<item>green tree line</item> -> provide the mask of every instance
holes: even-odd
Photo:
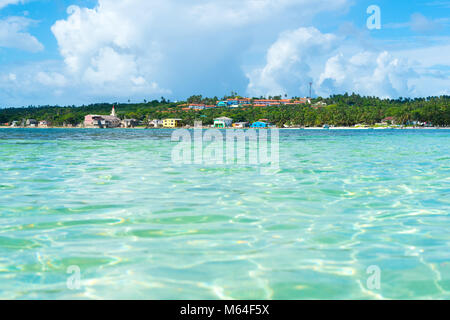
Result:
[[[145,121],[150,119],[181,118],[184,124],[193,125],[195,121],[201,121],[205,124],[212,124],[214,118],[225,116],[232,118],[234,122],[252,122],[262,119],[267,119],[280,127],[284,125],[303,126],[321,126],[325,124],[340,126],[353,126],[357,124],[363,124],[372,125],[380,122],[387,117],[393,117],[396,123],[403,124],[414,121],[427,122],[439,126],[450,126],[450,96],[415,98],[382,99],[375,97],[365,97],[355,94],[346,94],[314,99],[311,104],[286,106],[256,107],[246,106],[238,108],[216,108],[198,111],[187,111],[183,110],[185,103],[198,103],[215,104],[218,98],[204,98],[200,95],[189,97],[186,102],[171,102],[164,99],[141,103],[115,104],[118,116],[122,119],[134,119]],[[56,127],[65,124],[76,125],[82,123],[86,114],[110,114],[113,104],[102,103],[85,106],[46,106],[19,108],[8,108],[0,109],[0,123],[9,123],[26,119],[46,120]],[[321,107],[314,107],[314,104],[321,101],[328,105]]]

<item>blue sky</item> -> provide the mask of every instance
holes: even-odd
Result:
[[[236,91],[243,95],[258,96],[285,94],[292,96],[304,96],[308,95],[307,82],[313,81],[314,95],[325,96],[338,93],[351,92],[382,97],[419,96],[450,94],[450,1],[421,0],[417,1],[295,0],[58,0],[0,0],[0,107],[51,104],[67,105],[84,103],[149,100],[163,96],[175,100],[182,99],[192,94],[220,96]],[[370,16],[366,11],[370,5],[377,5],[381,11],[381,29],[368,30],[366,22]]]

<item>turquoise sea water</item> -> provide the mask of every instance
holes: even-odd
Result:
[[[347,299],[450,299],[450,130],[332,130],[288,130],[280,132],[280,168],[271,175],[262,175],[257,167],[242,165],[174,165],[170,159],[174,144],[170,140],[171,130],[126,130],[0,129],[0,299]],[[77,291],[67,288],[68,270],[71,265],[81,269],[81,286]],[[381,271],[380,288],[368,288],[368,269],[373,265]]]

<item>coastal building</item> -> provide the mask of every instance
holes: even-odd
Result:
[[[100,122],[102,118],[101,116],[97,115],[87,115],[85,116],[84,125],[86,127],[98,127],[100,126]]]
[[[191,104],[187,107],[190,109],[197,110],[204,110],[206,106],[205,104]]]
[[[310,98],[301,98],[297,99],[291,102],[291,104],[311,104],[311,102],[312,102]],[[325,105],[326,107],[326,104]]]
[[[118,117],[114,116],[110,115],[112,116],[102,116],[102,118],[100,122],[101,126],[101,128],[116,128],[120,127],[121,123],[121,121]]]
[[[121,124],[123,128],[133,128],[139,124],[139,122],[135,119],[126,119],[122,120]]]
[[[17,127],[18,125],[18,121],[12,121],[11,126],[12,127]]]
[[[310,99],[305,98],[301,98],[299,99],[278,99],[280,100],[272,99],[257,99],[253,100],[253,105],[255,106],[264,107],[271,106],[290,105],[294,105],[310,103]]]
[[[227,104],[230,106],[235,106],[250,105],[251,103],[251,99],[249,98],[237,98],[235,99],[227,99]]]
[[[43,128],[47,128],[49,127],[49,123],[48,122],[44,120],[45,121],[41,121],[38,123],[38,127]]]
[[[268,127],[267,123],[259,121],[255,122],[251,125],[251,128],[266,128]]]
[[[229,99],[217,101],[215,106],[211,106],[203,104],[186,104],[181,106],[186,106],[190,109],[198,110],[202,110],[207,109],[213,107],[220,107],[237,108],[251,105],[261,107],[273,106],[288,105],[295,105],[311,103],[311,99],[307,98],[283,99],[263,99],[241,98],[229,98]]]
[[[214,119],[214,127],[217,128],[224,128],[231,127],[232,125],[232,119],[227,117],[222,117]]]
[[[318,108],[325,107],[328,105],[325,102],[321,101],[318,102],[313,104],[312,103],[312,107],[316,109]]]
[[[176,128],[181,126],[181,123],[182,119],[164,119],[163,122],[163,127],[166,128]]]
[[[111,113],[112,114],[108,116],[106,115],[86,115],[85,118],[84,122],[84,126],[88,128],[115,128],[120,127],[122,122],[121,122],[120,118],[118,118],[116,114],[115,107],[113,106]]]
[[[381,124],[386,125],[394,125],[395,123],[395,118],[393,117],[386,117],[386,118],[382,120]]]
[[[153,128],[159,128],[163,127],[163,120],[162,120],[155,119],[150,121],[149,120],[148,127]]]
[[[251,105],[251,99],[249,98],[233,98],[235,99],[230,99],[219,101],[216,102],[217,107],[230,107],[235,108],[240,107],[246,105]]]
[[[407,126],[413,126],[428,127],[432,127],[434,126],[432,122],[422,122],[415,120],[413,121],[408,121],[404,124]]]
[[[230,99],[219,101],[217,101],[217,107],[226,107],[235,108],[244,106],[248,106],[252,105],[260,107],[274,106],[287,105],[295,105],[302,104],[311,103],[311,100],[307,98],[287,99],[262,99],[240,98],[236,98],[234,99]]]
[[[254,122],[251,126],[251,128],[269,128],[275,126],[267,119],[259,119],[258,121]]]
[[[236,122],[238,123],[233,123],[233,125],[232,125],[234,128],[241,129],[248,127],[249,123],[248,125],[248,122]]]
[[[27,119],[25,125],[29,127],[37,127],[38,123],[38,121],[34,119]]]

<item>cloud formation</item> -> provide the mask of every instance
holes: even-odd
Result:
[[[411,68],[407,65],[406,61],[393,57],[386,51],[378,53],[364,51],[347,58],[342,54],[336,55],[327,60],[324,70],[318,80],[318,93],[324,96],[328,96],[336,92],[354,92],[363,95],[376,96],[385,98],[402,96],[400,95],[409,96],[414,92],[408,84],[408,78],[414,77],[415,75]]]
[[[312,70],[314,61],[332,48],[335,44],[337,37],[332,34],[323,34],[315,28],[312,27],[308,28],[300,28],[296,30],[283,32],[278,39],[269,49],[267,54],[265,67],[255,69],[246,74],[250,82],[248,86],[248,93],[254,96],[267,95],[290,94],[294,95],[301,92],[305,93],[309,82],[313,80]]]
[[[444,84],[445,72],[436,67],[437,59],[433,64],[417,51],[392,49],[376,45],[367,45],[371,40],[368,31],[352,34],[343,32],[338,25],[323,32],[316,25],[325,16],[338,16],[352,5],[350,0],[195,0],[99,0],[94,9],[75,6],[68,7],[66,18],[55,22],[51,30],[57,42],[61,60],[29,63],[26,71],[21,67],[0,67],[0,96],[5,101],[13,101],[15,105],[31,102],[35,104],[56,103],[87,103],[101,101],[147,100],[164,96],[173,100],[184,98],[192,94],[201,94],[210,96],[228,94],[233,91],[256,96],[285,94],[299,96],[309,95],[308,82],[314,82],[314,93],[324,95],[353,91],[368,95],[399,96],[448,92]],[[14,34],[15,46],[31,51],[43,49],[38,40],[25,32],[32,20],[15,20],[16,28],[7,34]],[[418,17],[416,25],[418,31],[429,28]],[[447,66],[447,57],[440,60]],[[22,83],[29,85],[24,91]]]
[[[32,52],[37,52],[43,50],[44,46],[33,36],[26,32],[27,28],[35,21],[22,17],[9,17],[3,20],[0,20],[0,47],[9,48],[14,48]]]
[[[268,28],[277,25],[278,21],[289,9],[300,8],[298,17],[308,19],[319,12],[341,8],[348,4],[348,0],[337,0],[331,4],[324,0],[315,1],[307,0],[219,0],[211,1],[203,0],[192,2],[177,0],[155,0],[151,1],[133,0],[122,1],[100,0],[94,9],[71,6],[68,10],[69,18],[56,22],[52,28],[69,75],[77,83],[89,85],[91,92],[98,92],[104,96],[114,91],[117,96],[137,94],[168,94],[175,92],[179,94],[189,94],[208,83],[210,88],[210,92],[237,89],[232,85],[245,86],[245,77],[238,60],[245,50],[250,48],[237,44],[244,43],[251,45],[257,38],[264,38],[263,30],[256,29],[262,25]]]
[[[415,76],[406,59],[395,58],[387,52],[376,52],[368,51],[360,47],[346,48],[350,45],[345,42],[343,38],[333,34],[325,34],[314,28],[310,27],[284,32],[280,35],[278,39],[267,51],[266,64],[261,68],[255,68],[247,74],[250,82],[248,86],[248,93],[257,96],[261,95],[265,96],[282,94],[297,95],[309,95],[308,85],[311,80],[314,84],[314,92],[319,95],[326,96],[336,93],[355,92],[365,95],[385,97],[394,97],[413,94],[413,88],[408,85],[408,78]]]
[[[98,92],[102,95],[116,94],[116,96],[131,95],[135,93],[149,94],[156,93],[169,93],[169,90],[161,89],[152,79],[156,77],[151,67],[159,63],[159,50],[148,41],[145,32],[147,25],[138,21],[145,22],[149,20],[144,18],[150,7],[138,9],[124,2],[101,1],[96,9],[81,8],[74,6],[69,7],[68,12],[69,16],[67,20],[57,21],[51,29],[58,42],[60,52],[64,59],[67,74],[76,84],[88,86],[91,93]],[[151,18],[151,14],[146,17]]]
[[[450,80],[450,67],[447,55],[448,46],[437,45],[424,48],[407,48],[400,50],[394,50],[378,49],[376,45],[370,46],[364,45],[371,39],[365,39],[361,42],[355,41],[355,36],[346,37],[340,34],[322,33],[314,27],[302,28],[281,33],[278,38],[268,49],[266,53],[266,59],[263,65],[251,68],[247,73],[249,81],[246,93],[256,96],[282,95],[286,94],[290,96],[309,96],[308,82],[313,82],[313,94],[325,97],[334,94],[349,92],[354,92],[363,95],[393,98],[401,96],[409,97],[450,94],[449,86]]]

